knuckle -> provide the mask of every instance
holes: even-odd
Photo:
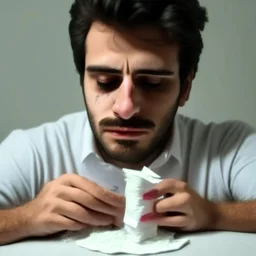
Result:
[[[179,185],[179,186],[182,191],[187,190],[188,186],[186,182],[181,181]]]
[[[73,198],[71,199],[76,199],[80,201],[79,199],[83,198],[84,201],[84,199],[87,200],[88,193],[87,195],[86,193],[86,198],[83,197],[85,197],[85,193],[79,189],[75,189],[71,191],[70,190],[69,195]]]
[[[184,216],[183,225],[184,226],[189,226],[191,223],[191,219],[187,217],[185,218]]]
[[[89,207],[90,206],[95,206],[96,202],[95,196],[94,198],[92,195],[88,194],[86,194],[86,196],[84,200],[85,203],[84,204]],[[82,193],[79,193],[81,197],[82,197]]]
[[[109,197],[107,190],[102,188],[95,184],[94,183],[92,188],[95,192],[96,197],[104,199]]]
[[[76,226],[77,226],[75,221],[67,219],[66,220],[63,224],[64,228],[68,230],[74,230]]]
[[[177,219],[177,224],[181,227],[183,227],[187,226],[189,222],[187,217],[181,216]]]
[[[113,224],[114,220],[114,218],[112,216],[104,214],[94,214],[92,217],[92,221],[94,226],[105,226]]]
[[[180,193],[179,202],[180,200],[180,205],[184,206],[185,205],[189,204],[191,199],[191,195],[187,193],[182,193],[181,195]]]
[[[190,202],[192,198],[191,194],[187,193],[184,193],[183,198],[184,196],[184,201],[186,202]]]
[[[43,185],[41,190],[39,194],[46,193],[50,190],[51,190],[52,185],[53,181],[49,181],[51,182],[46,183]]]
[[[165,208],[163,207],[163,203],[160,201],[154,205],[154,211],[158,213],[162,213],[165,212]]]
[[[61,185],[56,183],[52,183],[49,187],[47,193],[47,199],[56,198],[62,197],[61,196],[63,192],[62,190],[62,186]]]
[[[73,204],[68,206],[70,207],[68,208],[69,212],[76,214],[78,216],[85,216],[85,219],[88,214],[88,211],[84,208],[77,204]]]
[[[58,211],[59,210],[59,206],[56,202],[55,204],[55,201],[47,198],[46,197],[42,205],[42,211],[43,211],[49,214],[52,213],[54,213]]]

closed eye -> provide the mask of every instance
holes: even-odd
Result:
[[[142,89],[145,90],[156,90],[160,89],[163,84],[163,79],[159,78],[152,78],[142,77],[138,77],[136,80],[136,86],[137,86]]]
[[[105,82],[98,80],[97,81],[97,85],[99,89],[103,91],[108,92],[112,91],[116,89],[120,86],[121,82],[121,79],[112,79],[114,80],[104,81]]]

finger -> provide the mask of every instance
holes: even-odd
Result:
[[[166,179],[155,185],[151,190],[144,193],[143,195],[143,199],[145,200],[149,200],[156,199],[162,196],[166,196],[166,195],[170,196],[176,193],[185,191],[187,188],[187,184],[181,181],[172,179]]]
[[[65,185],[74,187],[84,191],[90,194],[94,197],[101,201],[105,202],[107,204],[117,207],[123,207],[125,204],[125,198],[121,195],[110,191],[85,178],[77,175],[68,175],[63,178],[63,184]]]
[[[168,198],[158,200],[155,204],[154,207],[155,212],[160,213],[173,212],[188,213],[189,211],[189,199],[190,197],[188,193],[178,193],[180,194],[176,194],[171,197],[166,197]]]
[[[171,179],[166,179],[161,182],[157,184],[155,188],[158,190],[159,194],[160,195],[164,195],[168,193],[174,194],[178,192],[182,192],[187,189],[187,184],[184,182],[179,180]]]
[[[52,222],[51,226],[54,230],[61,231],[67,230],[70,231],[78,231],[83,229],[87,227],[88,227],[88,225],[78,222],[61,215],[56,214],[55,217]]]
[[[59,214],[75,221],[77,221],[81,223],[90,225],[95,226],[106,226],[112,224],[113,224],[114,220],[112,216],[105,214],[99,213],[85,208],[75,203],[62,200],[58,203],[58,209],[57,209]]]
[[[188,226],[189,220],[188,216],[184,215],[177,215],[179,216],[165,217],[160,217],[153,220],[153,222],[157,224],[158,226],[173,227],[184,228]]]
[[[70,202],[74,202],[92,210],[110,215],[114,216],[118,216],[122,214],[122,210],[119,208],[110,205],[93,197],[92,195],[82,190],[72,187],[62,186],[62,188],[60,188],[60,197],[65,200]]]
[[[187,189],[187,185],[186,183],[179,180],[171,179],[165,179],[159,183],[151,190],[143,194],[143,198],[147,200],[148,199],[155,199],[161,196],[163,196],[167,194],[174,194],[176,193],[185,191]]]
[[[114,216],[114,225],[118,227],[121,227],[122,226],[125,212],[125,208],[121,208],[123,209],[118,209],[118,214],[115,215],[117,216]]]

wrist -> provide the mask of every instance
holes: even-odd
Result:
[[[227,225],[228,221],[226,212],[227,210],[226,204],[222,203],[212,203],[211,208],[211,220],[209,228],[211,230],[224,230],[226,225]]]
[[[4,244],[11,243],[16,241],[21,240],[30,236],[30,230],[29,225],[30,219],[27,213],[28,213],[24,206],[22,206],[12,209],[4,210],[0,211],[0,244]]]
[[[19,227],[17,227],[17,232],[21,238],[23,238],[30,237],[32,234],[32,229],[33,231],[32,224],[32,219],[30,214],[29,209],[26,204],[15,209],[15,211],[16,219],[19,220]]]
[[[35,216],[33,216],[33,201],[30,202],[24,205],[19,208],[20,214],[22,221],[21,230],[23,234],[25,237],[29,237],[36,236],[37,234],[37,228],[35,222]]]

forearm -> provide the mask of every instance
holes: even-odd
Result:
[[[25,238],[29,236],[30,234],[29,229],[30,231],[29,224],[29,217],[27,209],[26,211],[26,206],[22,206],[14,209],[6,210],[0,210],[0,245],[11,243]]]
[[[256,201],[249,201],[251,202],[231,203],[222,203],[213,205],[214,216],[214,220],[210,228],[214,230],[224,230],[242,232],[256,232]]]

